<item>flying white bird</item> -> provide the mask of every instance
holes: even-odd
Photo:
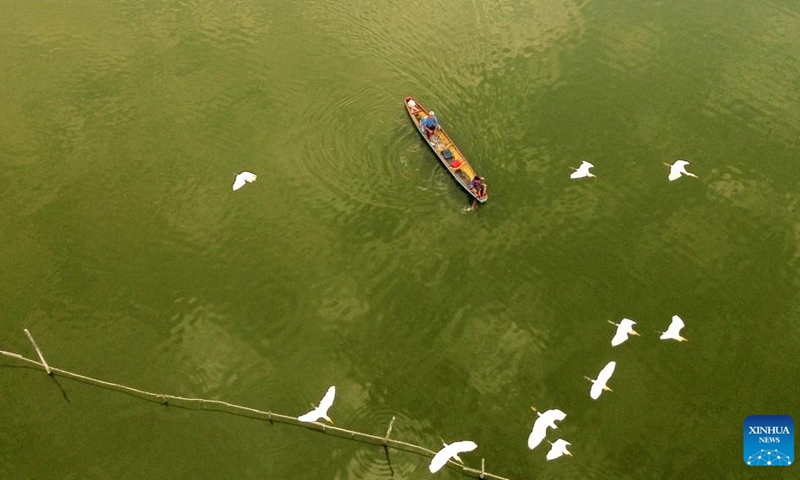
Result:
[[[619,324],[613,322],[609,320],[609,324],[610,323],[617,326],[616,332],[614,336],[611,341],[611,346],[616,346],[624,342],[628,339],[628,335],[633,335],[640,336],[632,327],[637,323],[634,321],[623,317]]]
[[[449,444],[443,443],[444,447],[435,454],[429,466],[430,473],[434,473],[438,471],[452,458],[463,464],[463,462],[458,455],[460,453],[472,451],[477,448],[477,444],[471,441],[460,441]]]
[[[236,176],[232,188],[235,191],[239,189],[247,183],[250,182],[255,182],[257,178],[256,174],[246,171],[236,174]]]
[[[687,171],[685,168],[689,163],[688,161],[681,159],[677,159],[672,165],[666,164],[666,165],[670,166],[670,172],[667,178],[671,181],[677,180],[680,176],[684,175],[693,177],[697,178],[697,176]]]
[[[659,339],[666,340],[689,341],[680,335],[680,331],[685,325],[682,319],[677,315],[673,315],[672,319],[667,331],[663,332]]]
[[[563,421],[566,415],[563,411],[556,409],[547,410],[543,414],[535,410],[538,416],[534,423],[532,431],[529,436],[528,441],[528,448],[532,450],[536,448],[546,436],[546,431],[548,427],[555,429],[559,428],[555,425],[555,421]]]
[[[334,423],[327,414],[328,409],[331,407],[334,401],[335,393],[335,386],[328,387],[329,388],[317,407],[309,412],[298,417],[298,420],[304,422],[314,422],[323,418],[332,423]]]
[[[551,448],[547,454],[546,457],[547,460],[552,460],[560,457],[565,454],[572,456],[572,454],[567,450],[567,446],[572,444],[562,439],[558,439],[554,442],[547,442],[551,444]]]
[[[588,377],[583,377],[585,378],[593,383],[590,392],[590,397],[595,400],[600,396],[603,390],[612,391],[606,384],[612,375],[615,369],[616,363],[615,361],[610,361],[605,366],[594,380]]]
[[[595,166],[591,163],[584,160],[580,165],[574,172],[570,174],[570,179],[575,179],[587,177],[594,177],[596,176],[588,171]]]

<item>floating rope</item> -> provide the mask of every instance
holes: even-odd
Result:
[[[414,453],[432,458],[437,452],[409,442],[389,438],[396,419],[393,417],[384,437],[374,435],[316,422],[301,422],[295,417],[216,400],[184,397],[173,395],[149,392],[131,387],[90,377],[50,366],[45,361],[42,353],[29,331],[25,329],[26,334],[36,350],[41,362],[27,358],[19,354],[0,350],[0,355],[27,362],[44,370],[48,375],[64,377],[99,387],[122,392],[150,401],[166,405],[231,413],[253,418],[303,427],[365,443],[384,447],[388,456],[388,448]],[[485,462],[482,458],[481,470],[476,470],[450,460],[449,465],[459,470],[465,475],[475,478],[501,480],[510,480],[484,471]]]

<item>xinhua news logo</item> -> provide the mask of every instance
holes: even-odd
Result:
[[[792,417],[787,415],[751,415],[744,420],[744,462],[750,466],[790,466],[794,461],[794,422]]]

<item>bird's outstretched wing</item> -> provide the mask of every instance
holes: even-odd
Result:
[[[314,422],[327,416],[327,412],[333,403],[335,395],[335,386],[331,386],[322,399],[317,407],[305,414],[298,417],[298,420],[304,422]]]
[[[590,168],[594,168],[592,163],[586,161],[582,161],[582,162],[579,166],[570,176],[571,179],[575,179],[593,176],[589,171]]]
[[[314,422],[320,418],[321,418],[318,413],[317,409],[315,409],[311,411],[298,417],[298,420],[304,422]]]
[[[330,386],[326,393],[318,405],[318,409],[323,411],[327,414],[327,410],[333,405],[336,391],[335,386]]]
[[[606,365],[601,371],[598,375],[597,381],[605,385],[610,378],[613,374],[615,370],[616,362],[614,361],[609,361]]]
[[[247,183],[256,181],[257,175],[253,173],[248,171],[244,171],[244,172],[237,174],[232,188],[235,191],[239,189]]]
[[[438,471],[449,461],[449,459],[455,456],[459,453],[471,451],[477,449],[477,444],[471,441],[459,441],[445,446],[435,454],[429,466],[429,470],[432,474]]]
[[[672,320],[667,330],[660,337],[660,339],[680,339],[680,332],[685,326],[683,320],[677,315],[673,315]]]
[[[590,397],[595,400],[601,395],[605,387],[607,382],[613,374],[616,364],[613,360],[604,367],[593,382],[590,392]]]
[[[545,438],[546,434],[547,425],[539,419],[537,419],[530,434],[528,438],[528,448],[532,450],[536,448]]]
[[[256,181],[257,177],[257,175],[253,173],[248,171],[245,171],[240,174],[245,181],[248,182],[252,182]]]
[[[626,341],[628,337],[627,332],[626,332],[620,327],[618,327],[614,336],[611,341],[611,346],[616,346]]]
[[[595,382],[592,386],[590,392],[590,397],[594,400],[598,399],[601,394],[603,390],[603,385],[599,384],[596,380]]]
[[[633,330],[633,326],[637,323],[631,319],[623,318],[617,326],[617,329],[613,338],[611,342],[612,346],[616,346],[626,341],[629,335],[637,333]]]
[[[555,428],[559,428],[555,425],[555,421],[563,421],[566,416],[564,412],[558,409],[551,409],[539,415],[535,422],[528,440],[528,447],[532,450],[536,448],[546,436],[547,427]]]
[[[565,413],[559,409],[550,409],[543,413],[542,416],[548,419],[548,423],[553,424],[553,428],[557,428],[554,424],[555,421],[563,421],[566,417],[566,413]]]
[[[670,173],[668,179],[671,181],[677,180],[682,174],[687,174],[685,167],[689,162],[685,160],[677,160],[671,165],[670,169]]]
[[[551,444],[551,448],[547,454],[546,457],[547,460],[552,460],[560,457],[565,454],[572,455],[568,452],[567,447],[570,443],[562,439],[559,439]]]

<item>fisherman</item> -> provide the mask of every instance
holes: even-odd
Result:
[[[437,118],[435,116],[433,111],[429,111],[427,116],[426,116],[421,120],[421,124],[423,127],[426,135],[429,139],[435,131],[440,128]]]
[[[481,199],[486,197],[488,193],[488,187],[484,182],[482,177],[476,175],[473,179],[470,184],[470,189],[477,197],[477,198]]]

